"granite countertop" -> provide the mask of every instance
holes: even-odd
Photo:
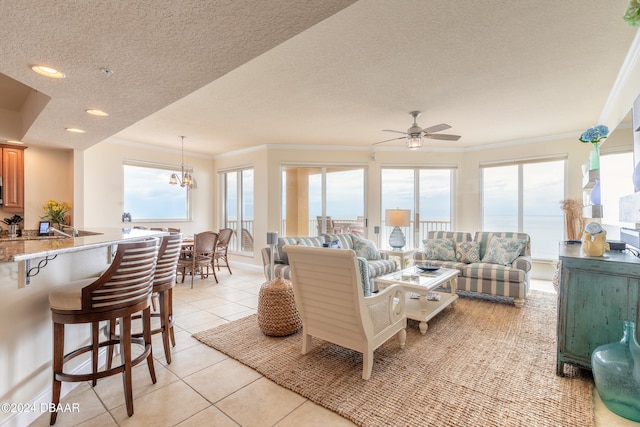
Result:
[[[80,237],[68,238],[61,236],[34,236],[30,235],[14,238],[0,237],[0,262],[12,262],[21,261],[67,253],[71,253],[80,251],[108,246],[132,239],[138,239],[151,236],[159,236],[167,234],[166,232],[151,230],[146,230],[123,228],[109,228],[107,229],[93,229],[89,231],[80,231]]]

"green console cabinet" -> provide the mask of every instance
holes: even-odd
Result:
[[[591,370],[591,354],[600,345],[619,341],[622,335],[625,320],[636,321],[636,317],[640,282],[640,258],[626,252],[608,251],[601,257],[590,257],[581,252],[581,244],[567,244],[561,242],[559,254],[560,263],[557,330],[557,375],[564,376],[564,363],[569,363]]]

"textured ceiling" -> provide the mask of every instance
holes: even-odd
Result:
[[[325,1],[249,0],[219,1],[53,2],[0,0],[0,72],[52,98],[33,122],[23,120],[20,134],[1,117],[10,107],[0,100],[0,138],[21,139],[27,143],[84,149],[107,138],[177,148],[180,135],[186,135],[185,150],[211,155],[267,144],[366,146],[394,136],[381,129],[406,130],[411,124],[410,110],[423,111],[418,123],[423,127],[445,122],[453,127],[447,132],[462,135],[460,142],[427,141],[435,147],[465,147],[580,132],[598,121],[636,32],[622,20],[628,0],[587,0],[520,2],[497,0],[476,5],[456,0],[395,0]],[[66,71],[66,80],[48,80],[28,70],[32,63],[43,63]],[[110,111],[109,118],[94,118],[83,112],[87,107]],[[86,134],[70,135],[64,127],[86,128]],[[103,66],[114,70],[110,77],[99,71]],[[7,91],[0,78],[0,99]],[[402,141],[383,144],[401,147]]]

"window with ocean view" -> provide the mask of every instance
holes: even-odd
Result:
[[[514,163],[506,165],[488,165],[482,167],[482,231],[504,231],[523,232],[529,234],[531,238],[532,257],[538,259],[558,259],[558,243],[564,239],[564,218],[559,202],[564,199],[565,178],[565,160],[550,160],[546,161]]]
[[[132,221],[187,221],[190,217],[189,192],[188,187],[182,187],[178,185],[170,185],[169,180],[172,173],[181,174],[180,168],[174,168],[167,166],[144,164],[127,160],[123,165],[123,213],[130,213]]]
[[[603,214],[602,223],[608,225],[616,227],[628,227],[635,228],[635,224],[623,223],[619,221],[619,198],[634,193],[634,186],[631,178],[633,174],[633,153],[629,150],[628,152],[606,153],[601,153],[600,164],[601,190],[603,210]],[[612,239],[618,239],[618,236],[613,235]]]

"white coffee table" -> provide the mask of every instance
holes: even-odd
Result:
[[[426,334],[428,327],[427,322],[449,305],[455,302],[458,297],[456,293],[458,270],[442,268],[431,272],[423,272],[414,266],[403,270],[385,275],[375,279],[380,290],[384,289],[393,284],[400,284],[405,291],[406,303],[405,310],[407,318],[419,321],[419,327],[422,334]],[[434,291],[447,282],[450,286],[450,292]],[[428,297],[435,298],[430,300]]]

